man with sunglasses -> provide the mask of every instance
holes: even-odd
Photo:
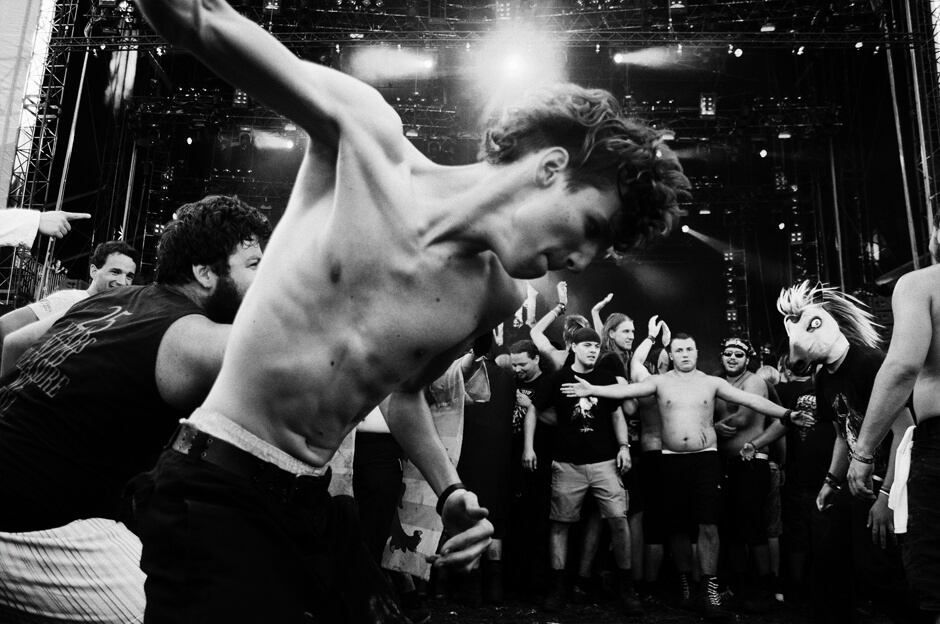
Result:
[[[747,552],[751,551],[759,577],[757,585],[743,602],[746,611],[767,612],[774,605],[772,591],[775,581],[771,566],[765,511],[765,506],[771,483],[770,465],[767,447],[758,448],[749,462],[739,454],[743,447],[765,430],[765,417],[749,407],[717,398],[715,404],[715,428],[718,435],[718,446],[724,467],[724,477],[722,483],[722,538],[728,550],[732,572],[737,582],[743,582],[747,571]],[[747,369],[749,358],[753,351],[746,339],[731,337],[721,343],[721,376],[735,388],[766,398],[769,388],[762,378]]]

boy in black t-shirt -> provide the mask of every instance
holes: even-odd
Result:
[[[550,541],[553,587],[543,607],[550,611],[559,610],[566,602],[565,571],[569,525],[577,521],[585,494],[590,490],[597,501],[602,516],[609,521],[617,568],[617,589],[621,607],[626,614],[637,614],[643,611],[632,585],[631,574],[630,534],[627,519],[628,500],[620,476],[631,468],[626,421],[618,401],[591,397],[580,398],[565,396],[561,390],[562,384],[575,382],[575,374],[596,385],[610,385],[618,383],[616,377],[607,371],[594,369],[600,350],[598,334],[593,329],[583,328],[573,334],[572,348],[575,358],[572,366],[555,373],[547,380],[544,393],[538,398],[537,409],[554,408],[557,419],[555,454],[552,470],[551,536]]]

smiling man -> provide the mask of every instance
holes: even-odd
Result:
[[[104,292],[113,288],[132,284],[136,273],[136,264],[138,255],[135,249],[123,241],[109,241],[96,247],[90,259],[90,286],[84,290],[60,290],[38,301],[0,316],[0,344],[10,334],[27,325],[51,316],[60,315],[74,304],[100,292]]]

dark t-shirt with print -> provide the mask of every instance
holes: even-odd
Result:
[[[555,407],[557,419],[557,428],[554,460],[575,464],[587,464],[608,461],[616,458],[619,447],[613,428],[612,414],[620,405],[620,401],[590,397],[582,398],[565,396],[561,390],[562,384],[575,382],[575,374],[594,386],[612,385],[617,383],[616,377],[606,370],[595,369],[589,373],[574,373],[570,367],[553,374],[546,382],[546,390],[535,405],[538,410]]]
[[[542,374],[532,380],[527,382],[516,377],[515,384],[515,389],[529,398],[535,405],[537,397],[544,391],[545,384],[549,377],[548,375]],[[524,419],[528,410],[517,402],[514,409],[512,424],[512,432],[514,436],[523,436]]]
[[[885,354],[879,350],[861,345],[851,344],[843,362],[835,372],[831,374],[824,365],[817,374],[816,384],[817,406],[817,419],[823,421],[836,422],[841,433],[845,438],[850,448],[854,450],[859,432],[866,412],[876,376],[885,358]],[[883,478],[886,472],[892,437],[890,432],[875,451],[874,474]]]
[[[836,432],[832,425],[826,422],[810,428],[788,427],[786,441],[787,468],[786,487],[818,491],[829,469]],[[781,383],[776,386],[782,405],[789,409],[808,412],[818,419],[816,405],[816,391],[812,379]]]

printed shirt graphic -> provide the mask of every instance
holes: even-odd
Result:
[[[885,357],[883,352],[869,347],[852,344],[840,367],[833,373],[822,367],[817,376],[817,415],[820,420],[826,420],[837,423],[840,432],[845,438],[850,448],[854,450],[859,432],[868,406],[875,378]],[[883,478],[886,472],[892,436],[890,432],[875,452],[874,474]]]
[[[124,485],[135,475],[150,468],[184,413],[164,403],[157,386],[155,372],[158,349],[167,328],[184,315],[203,315],[201,308],[183,296],[156,285],[121,287],[76,303],[50,330],[17,361],[15,369],[0,380],[0,475],[0,499],[9,503],[0,507],[0,527],[14,516],[16,508],[32,510],[31,520],[45,525],[22,530],[39,530],[64,525],[78,518],[95,517],[118,519]]]
[[[619,448],[613,428],[612,415],[620,405],[619,401],[590,397],[586,398],[566,397],[561,391],[561,384],[575,382],[575,375],[594,385],[602,386],[616,384],[617,378],[608,371],[596,369],[589,373],[575,373],[569,367],[553,374],[546,382],[546,391],[537,401],[536,408],[542,410],[551,407],[555,408],[558,422],[555,440],[555,460],[575,464],[596,463],[615,459]]]

